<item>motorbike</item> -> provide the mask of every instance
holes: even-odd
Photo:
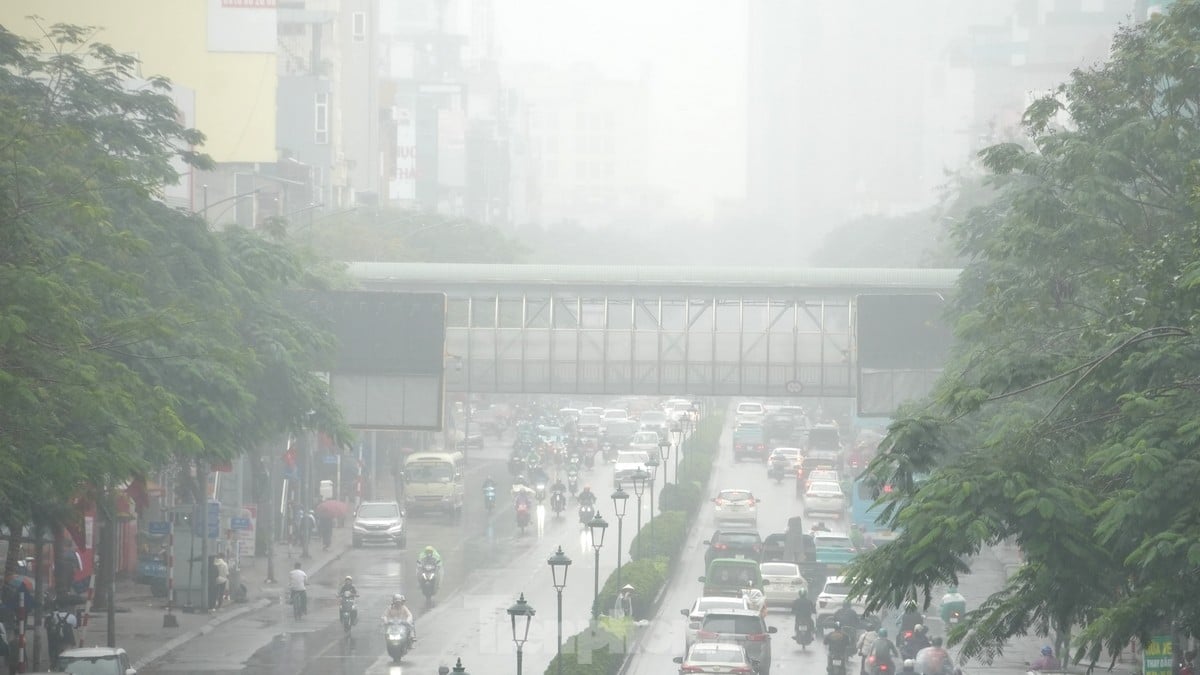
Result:
[[[560,517],[566,506],[566,498],[564,493],[560,491],[555,491],[551,496],[551,507],[554,513],[555,517]]]
[[[787,462],[772,462],[772,463],[768,470],[768,476],[773,479],[774,479],[777,484],[781,484],[787,472]]]
[[[528,502],[521,502],[516,505],[516,521],[518,526],[523,534],[530,523],[530,507]]]
[[[389,621],[385,627],[385,637],[387,653],[395,662],[400,661],[412,647],[412,628],[407,623],[400,621]]]
[[[545,500],[546,494],[546,484],[544,481],[540,481],[535,484],[535,490],[536,498],[539,503]]]
[[[614,451],[613,444],[608,441],[601,442],[601,452],[605,461],[612,461],[614,458]]]
[[[340,593],[339,613],[339,617],[345,632],[350,632],[352,628],[357,622],[357,610],[355,596],[351,591],[347,590]]]
[[[956,610],[949,613],[949,619],[947,622],[948,627],[953,627],[957,625],[961,622],[961,612]]]
[[[793,638],[801,647],[802,649],[806,649],[807,645],[813,642],[814,637],[813,633],[813,629],[810,625],[802,624],[796,628]]]
[[[875,655],[870,655],[866,661],[865,668],[867,675],[894,675],[894,664],[887,660],[878,660]]]
[[[585,526],[593,519],[595,512],[594,506],[590,505],[581,505],[578,512],[579,522]]]
[[[494,486],[489,485],[484,487],[484,498],[486,511],[489,513],[493,512],[496,500],[496,490]]]
[[[433,597],[437,590],[438,584],[438,565],[431,561],[419,563],[419,570],[418,579],[420,587],[426,599],[427,606],[432,606],[433,602]]]
[[[841,657],[830,657],[828,660],[827,671],[828,675],[847,675],[847,670],[845,658]]]
[[[578,481],[579,477],[577,469],[572,468],[567,475],[568,481],[568,490],[573,495],[577,494],[578,490]]]

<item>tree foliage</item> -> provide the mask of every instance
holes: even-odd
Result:
[[[897,605],[914,594],[928,604],[935,585],[954,583],[982,547],[1013,539],[1022,546],[1027,562],[952,635],[967,656],[995,654],[1012,635],[1082,630],[1073,644],[1074,657],[1094,661],[1128,643],[1171,628],[1185,634],[1200,633],[1200,607],[1192,600],[1200,589],[1200,509],[1191,491],[1200,477],[1200,343],[1195,335],[1200,308],[1200,224],[1197,217],[1200,98],[1200,1],[1180,0],[1164,15],[1117,33],[1108,63],[1072,74],[1070,80],[1026,110],[1026,141],[996,145],[981,153],[997,195],[954,227],[955,239],[968,262],[960,279],[952,312],[959,346],[932,398],[906,411],[890,428],[886,451],[869,467],[874,481],[897,487],[886,496],[886,519],[903,531],[897,541],[861,557],[853,572],[874,606]]]
[[[178,157],[203,168],[210,161],[191,149],[203,142],[202,134],[179,125],[165,79],[136,80],[136,60],[90,40],[90,29],[55,24],[35,43],[0,28],[0,521],[18,525],[29,520],[31,507],[53,494],[64,501],[87,485],[118,485],[130,477],[179,458],[229,459],[271,436],[301,426],[308,411],[316,410],[316,423],[343,440],[347,431],[313,369],[332,340],[285,312],[278,297],[284,288],[312,284],[290,251],[243,230],[212,233],[201,219],[169,208],[156,198],[164,185],[178,180],[171,163]]]
[[[311,247],[325,257],[342,261],[374,261],[464,263],[519,263],[525,253],[524,246],[495,227],[464,218],[450,217],[439,214],[390,208],[370,209],[362,208],[323,216],[310,213],[311,221],[305,219],[309,216],[299,215],[287,226],[294,241]]]

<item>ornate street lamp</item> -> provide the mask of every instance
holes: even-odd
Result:
[[[640,534],[642,527],[642,500],[649,474],[645,469],[638,468],[630,479],[632,483],[633,488],[637,501],[637,528],[634,541],[638,541],[636,538]],[[635,549],[635,553],[640,553],[640,551]],[[638,546],[641,546],[640,541]]]
[[[676,484],[678,484],[679,459],[682,452],[682,441],[684,428],[684,424],[682,420],[677,420],[673,425],[671,431],[671,435],[673,439],[676,450],[675,455],[674,472]]]
[[[567,576],[572,561],[564,552],[560,545],[555,553],[547,561],[552,571],[553,585],[557,593],[557,672],[561,675],[562,669],[562,594],[566,584]]]
[[[589,529],[591,537],[591,542],[595,555],[595,562],[594,594],[593,605],[593,618],[599,618],[598,594],[599,592],[599,564],[600,549],[602,548],[606,529],[609,525],[600,515],[597,511],[587,525]]]
[[[649,525],[650,527],[651,556],[655,555],[657,546],[655,536],[655,484],[657,472],[660,464],[659,458],[651,456],[645,464],[648,470],[649,481],[650,504],[651,508]]]
[[[511,620],[513,640],[516,646],[517,664],[517,675],[522,675],[523,655],[523,646],[527,640],[531,621],[536,612],[526,601],[522,592],[517,602],[507,610]],[[518,619],[524,617],[524,625],[519,630]]]
[[[460,656],[456,661],[456,665],[454,667],[450,672],[456,675],[469,675],[462,663]]]
[[[661,459],[665,465],[668,460],[670,455],[671,443],[669,439],[665,437],[660,440],[659,447]],[[664,485],[667,481],[666,470],[664,467]],[[676,482],[678,482],[677,471],[676,473]]]
[[[616,489],[612,494],[611,498],[613,502],[614,511],[618,519],[618,532],[617,565],[616,569],[617,579],[617,587],[621,588],[621,571],[623,560],[623,519],[625,515],[629,496],[623,489],[619,483]]]

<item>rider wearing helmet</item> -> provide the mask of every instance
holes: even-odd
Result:
[[[580,504],[584,506],[594,506],[597,499],[595,494],[591,490],[590,486],[585,485],[583,489],[579,494],[577,498]]]
[[[391,602],[383,617],[384,624],[396,621],[408,624],[412,630],[412,638],[416,639],[415,630],[415,623],[413,615],[411,611],[407,606],[405,596],[401,594],[394,594]]]
[[[850,649],[851,640],[842,627],[841,622],[835,621],[833,624],[834,630],[825,636],[824,643],[827,648],[827,658],[831,661],[834,659],[840,659],[844,661]],[[842,671],[845,672],[844,666]]]
[[[887,629],[881,628],[877,631],[878,636],[874,643],[872,657],[873,655],[876,670],[878,671],[879,665],[884,663],[889,664],[894,672],[895,664],[895,659],[900,656],[899,652],[896,647],[888,637]]]
[[[912,631],[918,625],[924,623],[924,618],[917,609],[916,603],[910,601],[906,606],[905,610],[900,620],[899,628],[902,635],[906,632]]]
[[[940,610],[940,615],[943,623],[949,625],[953,613],[957,612],[960,618],[966,613],[966,604],[965,599],[958,591],[957,586],[950,586],[941,601]]]
[[[423,550],[422,555],[419,562],[422,563],[433,562],[440,569],[442,563],[442,559],[440,555],[433,546],[426,546]]]
[[[496,483],[492,476],[488,475],[485,479],[483,483],[483,488],[485,492],[489,489],[494,491],[496,488]]]
[[[358,597],[358,593],[351,576],[345,576],[341,585],[338,591],[338,597],[342,596],[345,592],[350,592],[353,597]]]
[[[845,630],[849,631],[853,631],[857,629],[859,624],[859,618],[852,606],[851,600],[847,597],[844,601],[842,606],[832,616],[833,620],[840,623]]]
[[[1060,669],[1060,664],[1057,658],[1055,658],[1052,648],[1047,645],[1042,648],[1040,658],[1030,664],[1030,671],[1056,671]]]
[[[914,627],[912,636],[906,641],[904,648],[904,653],[906,658],[913,658],[921,650],[931,646],[927,633],[927,628],[924,624],[919,624]]]
[[[942,638],[934,637],[930,646],[919,651],[916,656],[917,671],[923,675],[951,675],[954,671],[954,666],[949,654],[943,646]]]
[[[812,599],[808,598],[806,590],[802,588],[799,592],[797,597],[793,602],[791,610],[794,616],[794,633],[798,633],[801,626],[807,626],[810,631],[814,628],[813,616],[816,612],[816,608]]]

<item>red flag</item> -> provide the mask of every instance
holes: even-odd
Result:
[[[289,469],[295,469],[297,465],[297,451],[294,443],[289,445],[282,458]]]

